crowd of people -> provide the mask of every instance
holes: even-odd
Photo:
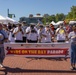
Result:
[[[8,25],[4,24],[3,26],[3,30],[7,33],[8,37],[8,41],[10,42],[14,42],[19,43],[17,42],[22,43],[44,43],[59,42],[64,42],[68,41],[68,35],[70,31],[71,33],[71,27],[69,25],[65,25],[61,24],[57,27],[59,28],[54,28],[54,25],[50,24],[49,25],[45,25],[45,26],[41,24],[37,24],[37,26],[35,23],[31,23],[29,27],[26,22],[21,22],[23,23],[15,24],[17,25],[8,23]]]
[[[71,25],[65,24],[67,25],[61,24],[57,27],[59,28],[55,28],[54,25],[50,24],[49,25],[45,25],[45,26],[41,24],[37,24],[37,25],[34,23],[32,23],[28,26],[26,22],[21,22],[23,23],[19,23],[15,25],[16,24],[12,24],[8,23],[8,25],[4,24],[1,24],[0,22],[0,66],[3,67],[3,66],[2,64],[5,56],[4,53],[4,49],[3,44],[4,42],[8,42],[23,43],[45,43],[60,42],[64,42],[64,43],[68,41],[72,42],[71,43],[71,69],[75,69],[76,57],[76,26],[74,23],[73,28]]]

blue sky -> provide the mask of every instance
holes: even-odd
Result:
[[[76,0],[0,0],[0,15],[5,16],[3,17],[7,16],[7,9],[9,8],[11,14],[15,14],[16,16],[17,17],[12,19],[19,20],[20,17],[25,16],[29,16],[29,14],[37,15],[36,14],[38,13],[43,14],[41,15],[48,13],[50,15],[58,13],[61,13],[68,14],[69,10],[70,12],[70,7],[73,7],[71,6],[76,5]]]

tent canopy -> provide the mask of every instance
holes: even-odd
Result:
[[[0,23],[6,24],[10,23],[17,24],[18,22],[14,20],[13,19],[8,17],[4,17],[0,15]]]
[[[6,23],[14,23],[16,21],[12,19],[13,18],[6,17]]]
[[[63,21],[59,21],[55,24],[60,25],[58,24],[63,24],[65,22]]]
[[[50,24],[57,25],[53,20]]]
[[[11,18],[7,17],[6,16],[6,20],[8,20],[14,22],[16,21]]]
[[[2,23],[6,21],[6,17],[5,19],[4,17],[0,15],[0,23]]]
[[[70,21],[69,24],[73,24],[76,23],[76,21]]]

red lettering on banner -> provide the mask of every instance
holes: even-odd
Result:
[[[54,48],[56,49],[10,49],[8,50],[7,48],[7,52],[8,51],[6,55],[12,54],[17,55],[66,55],[68,51],[68,48],[62,48],[64,49],[58,48]]]

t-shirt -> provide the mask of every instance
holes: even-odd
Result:
[[[64,30],[62,29],[60,29],[59,32],[60,34],[64,34]]]
[[[76,42],[76,32],[73,31],[69,33],[68,38],[70,38],[71,43],[72,42]]]
[[[16,37],[13,39],[17,40],[23,40],[23,37],[22,39],[23,35],[21,31],[20,31],[17,33],[16,32],[18,31],[18,27],[16,27],[13,32],[14,33],[16,33],[15,36]]]
[[[51,42],[51,35],[49,31],[46,31],[46,28],[41,31],[40,30],[38,30],[38,34],[39,34],[39,39],[41,39],[41,43],[48,43]],[[41,36],[41,35],[45,35],[45,36]],[[45,36],[46,36],[46,37]]]
[[[24,35],[22,36],[26,37],[26,30],[27,26],[22,26],[22,31],[23,29]]]
[[[11,36],[15,35],[11,32],[9,34],[9,38],[8,38],[10,42],[15,42],[15,41],[14,37]]]
[[[45,37],[41,35],[46,35],[46,33],[44,27],[41,31],[39,28],[38,32],[39,38],[37,39],[41,39],[41,43],[45,43]]]
[[[31,30],[30,26],[26,28],[26,33],[31,32]],[[29,38],[30,34],[31,33],[27,34],[26,35],[27,39],[30,40]],[[34,28],[37,33],[37,28],[35,26]]]
[[[38,40],[38,34],[36,33],[30,33],[29,32],[27,40],[28,39],[32,41],[34,41]]]
[[[57,32],[57,40],[65,40],[66,38],[65,32],[64,29],[60,29],[60,31],[58,28],[59,32],[58,34]]]

